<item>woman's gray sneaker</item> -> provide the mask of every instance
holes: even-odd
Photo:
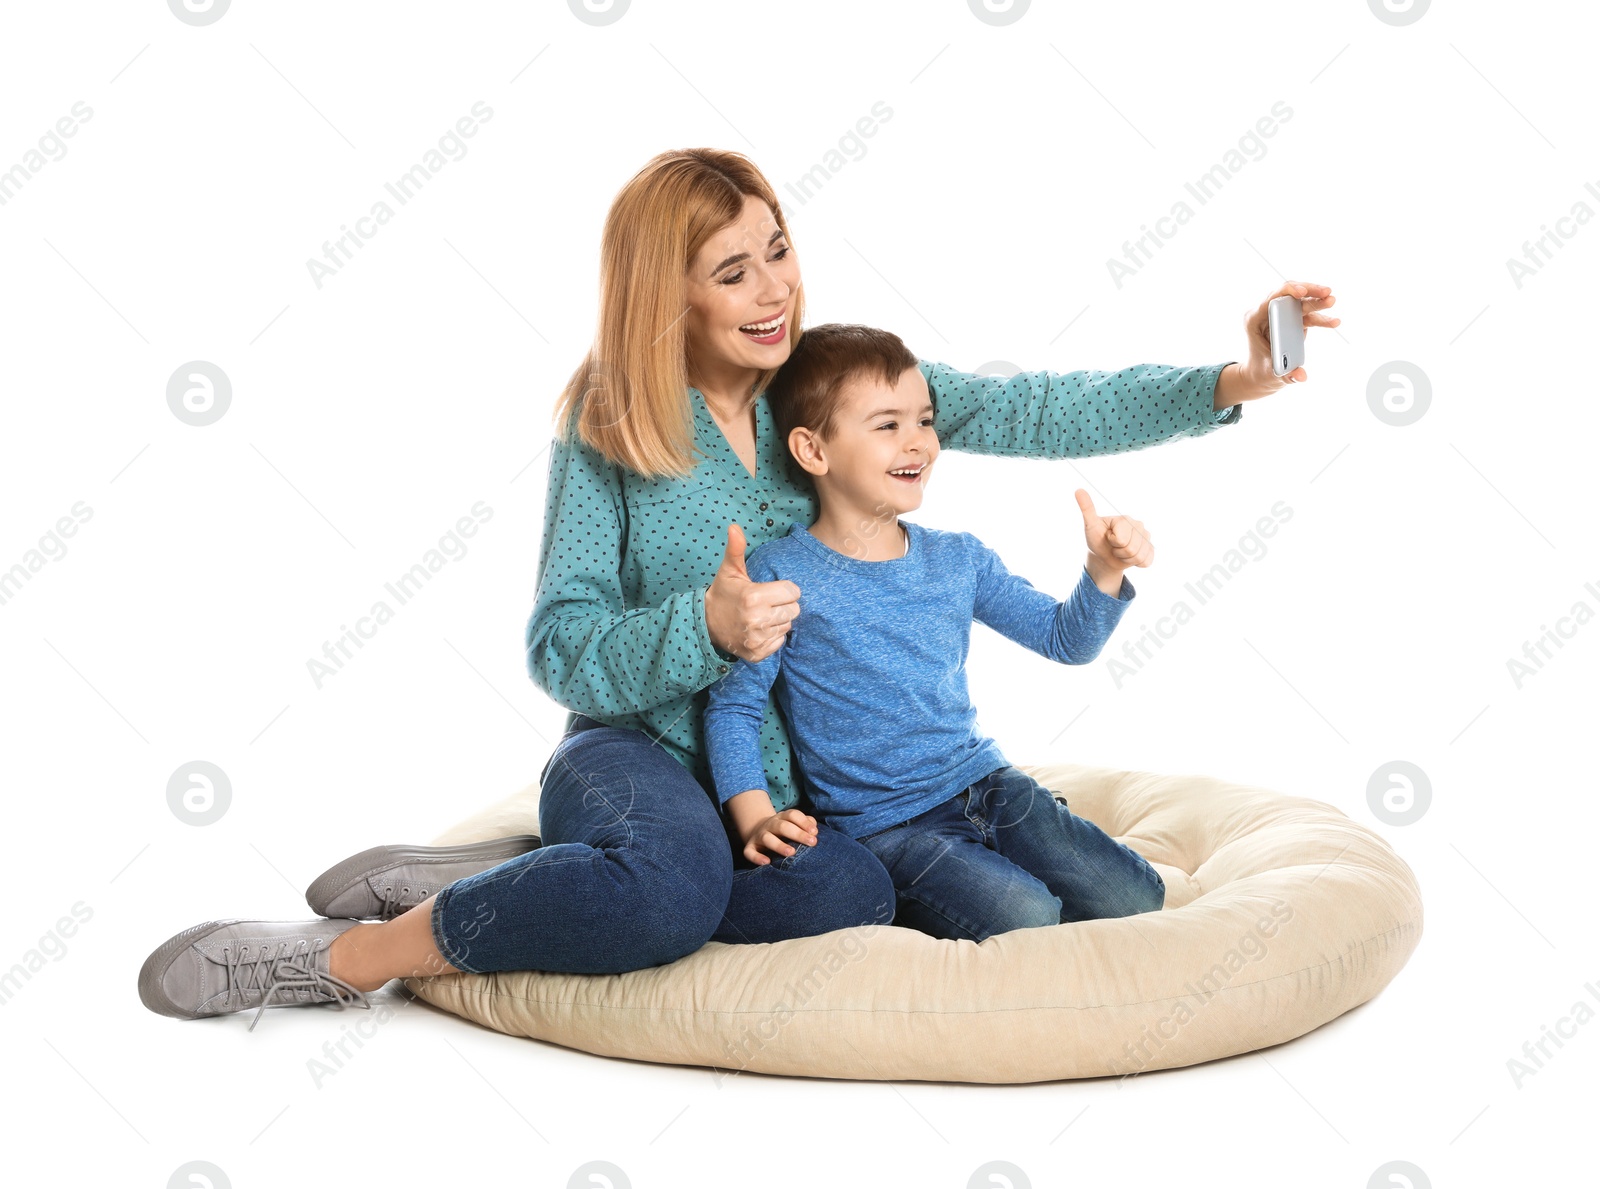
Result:
[[[267,1007],[333,1002],[341,1009],[353,1002],[370,1009],[366,995],[329,972],[329,947],[334,938],[357,923],[353,921],[282,922],[234,919],[207,922],[173,936],[156,949],[144,963],[139,976],[139,993],[143,1004],[153,1012],[182,1019],[196,1019],[258,1007],[250,1031]]]
[[[307,902],[313,912],[329,918],[390,919],[403,913],[450,884],[493,867],[541,846],[538,835],[519,835],[475,843],[450,846],[386,845],[368,849],[338,863],[316,878],[307,890]]]

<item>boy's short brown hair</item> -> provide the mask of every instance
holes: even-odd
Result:
[[[793,428],[806,427],[826,441],[834,434],[846,384],[860,378],[878,378],[893,387],[907,369],[918,366],[919,360],[894,333],[864,325],[829,323],[803,330],[789,356],[767,387],[767,395],[779,438],[786,443]]]

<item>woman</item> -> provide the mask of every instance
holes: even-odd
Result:
[[[151,1010],[185,1018],[291,1003],[358,1001],[393,977],[507,969],[611,974],[675,961],[708,942],[772,942],[892,919],[895,890],[884,867],[859,843],[805,813],[782,716],[770,704],[761,742],[776,814],[762,827],[773,861],[753,847],[738,855],[718,810],[700,739],[706,691],[739,657],[755,662],[781,646],[804,596],[793,582],[751,583],[742,566],[746,551],[816,517],[810,482],[778,439],[763,394],[804,320],[800,268],[773,188],[741,154],[702,149],[660,153],[617,194],[602,235],[601,317],[595,343],[557,402],[536,598],[526,635],[529,674],[568,713],[565,732],[540,774],[540,845],[522,838],[457,848],[377,847],[338,864],[313,884],[307,900],[329,919],[312,922],[209,921],[163,942],[140,971],[140,994]],[[1044,459],[1120,452],[1238,422],[1241,405],[1306,375],[1273,376],[1263,304],[1248,317],[1249,360],[1189,369],[1142,365],[1116,372],[1022,373],[1003,383],[924,361],[942,448]],[[1336,326],[1329,288],[1290,282],[1276,292],[1301,298],[1305,326]]]

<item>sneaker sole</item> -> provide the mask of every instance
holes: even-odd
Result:
[[[177,956],[189,948],[195,939],[219,928],[239,923],[245,918],[232,918],[206,922],[177,934],[158,947],[146,960],[140,970],[138,983],[141,1002],[152,1012],[177,1019],[193,1019],[204,1018],[201,1014],[179,1008],[161,991],[165,974]]]
[[[458,862],[495,865],[538,848],[542,840],[536,835],[518,835],[476,843],[445,846],[383,845],[365,850],[337,864],[315,879],[307,889],[306,900],[313,912],[326,918],[325,908],[337,897],[363,882],[372,874],[409,863],[434,864],[440,865]]]

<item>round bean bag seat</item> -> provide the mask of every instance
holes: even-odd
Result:
[[[1120,1075],[1178,1067],[1267,1047],[1298,1037],[1375,996],[1398,972],[1421,939],[1422,907],[1414,873],[1383,839],[1328,804],[1205,776],[1142,773],[1066,763],[1023,767],[1073,809],[1148,858],[1167,881],[1164,910],[1128,917],[1015,930],[978,943],[940,939],[894,924],[869,925],[771,944],[708,944],[674,963],[612,976],[537,972],[463,973],[405,981],[421,999],[490,1028],[603,1055],[721,1069],[834,1078],[1012,1083]],[[536,785],[445,831],[437,845],[538,832]]]

